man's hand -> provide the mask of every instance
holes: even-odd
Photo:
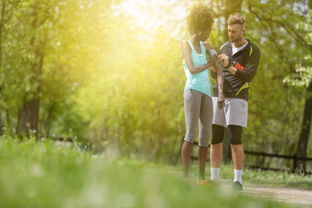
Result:
[[[220,60],[222,63],[223,67],[225,67],[229,65],[229,57],[227,55],[223,54],[222,54],[218,56]]]

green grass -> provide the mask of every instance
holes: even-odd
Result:
[[[186,182],[181,178],[180,173],[176,167],[147,163],[107,156],[95,157],[89,153],[80,151],[79,148],[58,145],[50,141],[38,142],[31,140],[22,142],[6,138],[0,138],[0,207],[17,207],[30,208],[42,207],[46,208],[51,207],[63,208],[96,207],[173,207],[213,207],[217,208],[228,207],[273,207],[291,207],[287,205],[261,199],[252,198],[236,193],[221,193],[215,189]]]
[[[303,189],[308,190],[312,190],[312,175],[293,174],[288,172],[263,171],[257,170],[246,169],[245,168],[243,177],[244,183],[251,184],[263,185],[268,186],[272,186],[287,187]],[[228,179],[232,179],[233,177],[233,168],[231,164],[227,164],[222,166],[221,171],[221,178]],[[207,170],[207,175],[210,175],[209,170]]]
[[[312,176],[306,176],[299,174],[293,174],[286,172],[261,171],[250,170],[246,170],[248,171],[245,171],[245,181],[248,183],[266,185],[277,186],[288,187],[304,189],[308,190],[312,190]]]

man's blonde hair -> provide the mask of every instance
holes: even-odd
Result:
[[[227,24],[230,25],[239,24],[243,26],[244,29],[245,27],[245,18],[239,13],[235,13],[231,15],[230,15],[228,19],[227,20]]]

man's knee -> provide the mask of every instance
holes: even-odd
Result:
[[[242,128],[241,126],[233,125],[229,125],[229,127],[231,135],[231,144],[236,145],[242,144],[241,138],[242,136]]]
[[[224,137],[225,127],[219,125],[213,124],[212,127],[212,139],[211,144],[218,144],[223,142]]]

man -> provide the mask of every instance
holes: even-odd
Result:
[[[247,128],[248,104],[248,92],[249,88],[248,83],[251,82],[256,73],[260,56],[260,51],[256,45],[244,37],[245,29],[245,18],[237,12],[228,18],[227,23],[228,34],[230,42],[226,42],[220,47],[219,54],[219,58],[223,64],[224,86],[225,105],[223,109],[219,109],[217,100],[218,90],[217,86],[214,87],[213,104],[214,110],[212,130],[212,137],[210,154],[211,166],[211,180],[216,182],[219,178],[221,165],[222,161],[223,143],[225,129],[225,125],[229,127],[231,138],[231,143],[232,157],[234,169],[234,179],[233,188],[236,190],[242,190],[242,180],[244,156],[244,152],[241,140],[242,132],[242,127]]]

